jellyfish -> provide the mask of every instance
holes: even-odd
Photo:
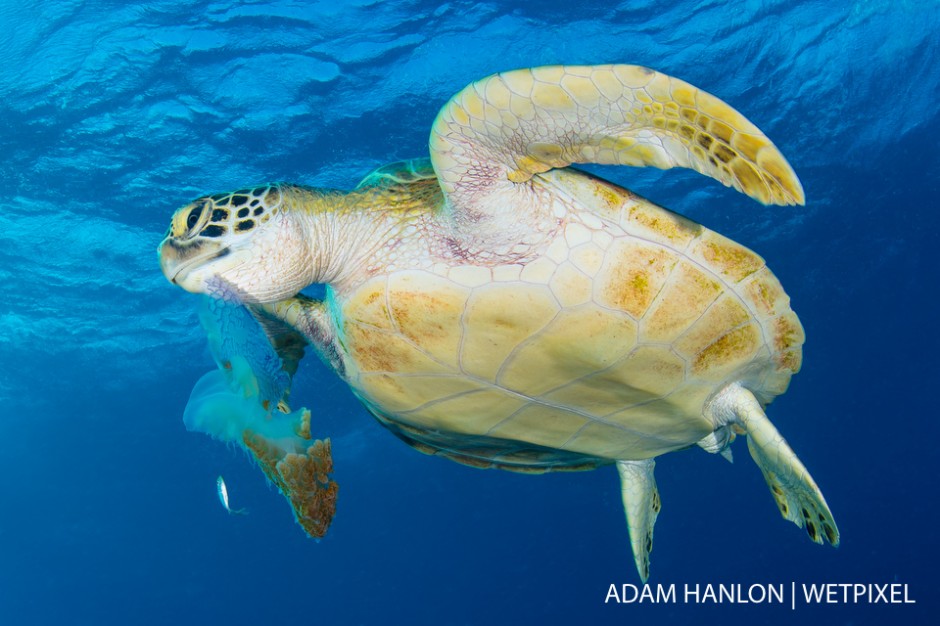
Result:
[[[218,440],[240,446],[253,456],[265,474],[289,501],[297,521],[309,536],[319,538],[325,535],[335,512],[338,485],[329,477],[333,470],[330,439],[312,441],[310,430],[310,412],[305,407],[291,412],[287,404],[290,387],[300,356],[281,358],[261,326],[249,310],[235,300],[201,296],[199,319],[207,333],[210,350],[218,367],[202,376],[195,385],[183,414],[184,426],[190,431],[205,433]]]

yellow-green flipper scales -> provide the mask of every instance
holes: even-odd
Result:
[[[159,251],[165,275],[188,291],[221,295],[247,303],[287,369],[297,367],[299,337],[308,342],[384,426],[417,450],[474,466],[532,473],[617,466],[634,562],[646,581],[660,499],[653,474],[655,456],[693,446],[728,456],[735,435],[743,433],[784,517],[805,528],[813,541],[838,544],[839,531],[816,483],[764,413],[766,405],[785,390],[802,363],[803,330],[779,281],[755,252],[611,183],[568,167],[584,162],[695,169],[766,204],[803,204],[803,191],[793,169],[761,131],[724,102],[677,79],[637,66],[545,67],[500,73],[467,86],[443,107],[431,131],[429,158],[380,167],[350,193],[279,185],[202,198],[179,210]],[[335,502],[335,493],[306,487],[330,465],[328,446],[313,453],[295,444],[306,471],[279,473],[284,446],[269,445],[268,422],[253,427],[250,447],[293,504],[324,531],[330,517],[316,514],[320,501]],[[328,285],[322,302],[297,294],[312,282]]]
[[[457,94],[440,113],[432,128],[431,155],[442,186],[456,205],[471,203],[487,211],[478,187],[511,188],[503,181],[522,183],[536,174],[577,163],[595,163],[640,166],[693,168],[766,204],[804,204],[803,190],[791,167],[764,134],[743,116],[722,101],[682,81],[639,66],[609,65],[605,66],[555,66],[505,72],[474,83]]]

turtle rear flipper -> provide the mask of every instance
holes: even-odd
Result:
[[[806,530],[809,537],[815,542],[821,544],[825,542],[838,547],[840,537],[838,529],[823,495],[810,474],[783,437],[766,416],[759,403],[752,393],[738,384],[727,387],[710,402],[709,411],[719,420],[732,423],[745,431],[750,454],[761,470],[783,517]]]
[[[621,482],[622,498],[627,520],[630,540],[636,566],[642,582],[646,583],[649,576],[649,559],[652,548],[653,528],[661,507],[660,497],[653,474],[655,463],[653,458],[641,461],[617,461],[617,467]]]

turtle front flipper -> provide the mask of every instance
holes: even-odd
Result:
[[[823,495],[810,474],[786,441],[766,416],[759,403],[751,392],[737,384],[733,384],[721,391],[709,404],[707,412],[720,421],[733,424],[745,431],[750,454],[761,470],[783,517],[806,530],[809,537],[815,542],[821,544],[825,541],[838,547],[840,537],[838,529]]]
[[[279,301],[258,305],[250,305],[249,309],[260,324],[270,343],[284,363],[285,369],[293,375],[307,343],[313,347],[321,359],[342,377],[346,369],[337,347],[335,332],[329,320],[328,308],[325,302],[301,294]]]
[[[620,461],[616,463],[621,482],[622,498],[628,525],[629,536],[636,566],[641,579],[645,583],[649,576],[649,561],[652,545],[654,524],[661,508],[661,502],[653,472],[655,464],[653,459],[639,461]]]
[[[719,99],[680,80],[642,67],[629,65],[602,65],[594,66],[552,66],[518,70],[497,74],[473,83],[454,96],[440,112],[431,130],[430,145],[432,164],[454,212],[477,224],[482,216],[493,217],[507,206],[539,205],[538,201],[520,204],[521,194],[512,188],[539,173],[577,163],[614,164],[662,168],[685,167],[701,172],[766,204],[804,204],[802,186],[789,164],[769,139],[740,113]]]

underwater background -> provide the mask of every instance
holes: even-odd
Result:
[[[794,620],[833,624],[926,623],[940,612],[938,465],[940,162],[940,3],[928,0],[830,2],[422,2],[418,1],[124,2],[0,0],[0,624],[237,624],[782,623]],[[183,429],[182,412],[196,379],[214,366],[196,317],[197,299],[164,280],[154,253],[174,209],[200,195],[275,180],[348,189],[382,163],[426,155],[430,122],[449,97],[471,81],[502,70],[539,65],[613,63],[643,64],[690,82],[735,106],[768,135],[793,165],[806,190],[806,207],[765,207],[691,171],[591,167],[602,175],[748,246],[763,256],[787,290],[807,332],[803,369],[767,412],[818,481],[842,531],[840,548],[819,547],[779,515],[760,473],[738,440],[734,465],[696,448],[659,458],[656,475],[664,506],[656,527],[650,584],[859,583],[905,583],[916,604],[803,606],[604,603],[610,584],[637,583],[615,469],[533,476],[473,469],[414,452],[377,424],[326,367],[308,357],[294,383],[293,404],[312,408],[314,437],[331,436],[340,495],[334,526],[320,543],[306,538],[285,501],[244,453]],[[215,497],[216,476],[225,476],[233,506],[249,508],[248,516],[228,516]]]

